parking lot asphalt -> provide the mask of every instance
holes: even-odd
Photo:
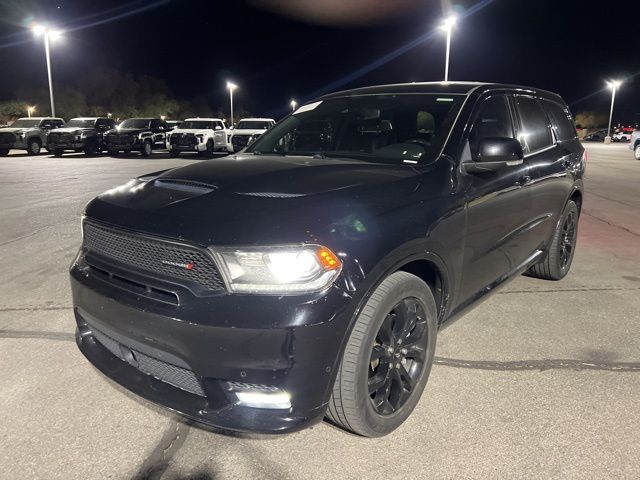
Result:
[[[67,271],[80,243],[80,213],[90,197],[137,175],[195,161],[195,157],[174,159],[159,153],[150,159],[138,157],[28,156],[13,152],[0,163],[0,478],[93,479],[147,478],[180,479],[256,478],[271,479],[330,478],[639,478],[640,469],[640,163],[624,145],[589,145],[585,203],[580,223],[578,245],[571,274],[559,283],[521,277],[438,335],[437,361],[422,399],[408,421],[392,435],[374,440],[353,436],[324,423],[298,433],[281,436],[252,435],[203,430],[123,390],[91,367],[78,351],[73,340],[74,327]]]

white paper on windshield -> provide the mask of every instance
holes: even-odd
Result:
[[[314,110],[317,107],[322,103],[322,101],[318,101],[310,104],[305,105],[297,109],[294,113],[294,115],[308,111]]]

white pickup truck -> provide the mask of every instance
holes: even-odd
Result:
[[[238,123],[237,127],[232,131],[231,138],[232,151],[236,152],[246,147],[276,123],[274,119],[268,118],[243,118]]]
[[[190,118],[185,120],[176,128],[167,134],[167,147],[172,156],[177,156],[182,152],[196,152],[202,155],[207,155],[211,156],[214,152],[219,151],[232,152],[229,135],[230,130],[228,130],[223,120],[216,118]]]

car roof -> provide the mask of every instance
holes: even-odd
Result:
[[[218,121],[223,122],[223,120],[219,118],[213,118],[201,117],[198,117],[194,118],[188,118],[183,121]]]
[[[274,119],[270,118],[255,118],[251,117],[253,118],[243,118],[238,121],[275,121]]]
[[[516,85],[495,83],[479,82],[422,82],[402,83],[363,87],[354,89],[335,92],[319,98],[326,99],[358,95],[427,93],[457,95],[469,95],[473,93],[478,93],[480,94],[492,91],[508,91],[532,94],[556,100],[561,100],[560,96],[552,92],[541,89],[531,87]]]
[[[22,117],[17,120],[45,120],[47,119],[60,120],[64,121],[65,120],[59,117]]]
[[[108,119],[108,117],[75,117],[70,120],[93,120],[104,119]]]

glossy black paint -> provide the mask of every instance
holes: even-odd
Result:
[[[526,94],[565,104],[558,96],[544,91],[500,85],[450,83],[393,85],[342,92],[328,96],[428,92],[456,93],[468,96],[440,155],[421,165],[374,164],[348,159],[238,155],[157,173],[98,196],[86,206],[86,216],[97,222],[199,246],[244,246],[313,243],[325,245],[343,258],[343,270],[337,281],[324,292],[290,296],[219,294],[201,297],[185,288],[124,267],[118,274],[176,292],[180,305],[168,305],[128,292],[90,274],[81,252],[71,268],[71,281],[78,328],[78,346],[94,365],[130,390],[204,423],[240,430],[279,432],[302,428],[322,419],[343,349],[356,315],[372,291],[389,274],[402,268],[423,277],[432,287],[438,303],[440,326],[457,317],[476,302],[544,257],[564,205],[571,198],[582,199],[583,149],[577,139],[559,142],[542,152],[526,153],[522,161],[484,172],[470,172],[462,164],[476,161],[468,155],[467,139],[478,108],[488,96]],[[112,355],[91,337],[91,325],[127,342],[135,342],[179,358],[202,379],[208,399],[194,396],[143,374]],[[240,407],[220,392],[224,380],[276,386],[290,393],[292,406],[289,412]],[[207,193],[155,187],[155,179],[187,180],[210,186]]]

